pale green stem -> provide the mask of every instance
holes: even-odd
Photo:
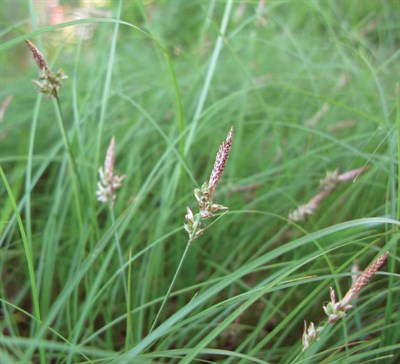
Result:
[[[82,239],[80,240],[83,241],[83,222],[81,212],[81,198],[80,193],[79,186],[82,186],[79,173],[71,146],[65,126],[65,122],[62,111],[60,100],[57,94],[55,97],[56,103],[55,103],[57,114],[57,121],[58,121],[62,137],[67,153],[72,175],[73,194],[74,196],[78,221],[80,234]]]
[[[201,221],[201,217],[200,214],[197,214],[193,226],[194,227],[191,235],[190,235],[184,251],[169,287],[160,307],[160,308],[152,325],[150,329],[149,334],[153,331],[157,323],[161,313],[167,301],[170,296],[172,289],[183,264],[185,258],[187,254],[192,241],[193,241],[197,229]]]
[[[127,311],[126,328],[125,349],[127,351],[129,350],[130,340],[132,336],[131,329],[131,278],[132,258],[132,250],[130,250],[129,255],[128,277],[127,282],[128,286],[127,287],[127,291],[128,295],[127,300]]]
[[[121,247],[120,244],[120,240],[118,232],[116,228],[114,228],[115,226],[115,217],[113,205],[113,202],[110,202],[109,205],[111,219],[114,230],[115,244],[117,249],[120,265],[123,268],[124,264]],[[126,302],[128,302],[128,293],[126,280],[123,269],[122,271],[121,269],[121,277],[125,294]]]

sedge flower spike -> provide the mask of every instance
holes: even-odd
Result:
[[[121,187],[122,181],[125,177],[125,175],[119,176],[113,174],[114,164],[115,139],[113,136],[108,147],[105,159],[104,166],[99,168],[99,174],[100,180],[97,184],[97,189],[96,193],[98,201],[102,203],[108,203],[112,205],[116,198],[116,191]]]
[[[373,276],[380,268],[385,262],[390,252],[386,252],[381,255],[367,268],[361,273],[353,283],[351,287],[345,295],[340,301],[336,302],[335,293],[331,286],[330,289],[330,297],[331,301],[325,306],[323,308],[328,317],[328,322],[333,323],[342,318],[346,316],[347,311],[349,311],[352,307],[350,303],[364,286],[368,283]]]
[[[218,183],[223,173],[230,151],[234,133],[233,127],[231,127],[226,139],[219,147],[211,174],[208,181],[203,183],[202,188],[194,188],[194,194],[200,211],[194,215],[191,209],[187,206],[187,212],[185,216],[186,223],[183,225],[189,236],[189,240],[191,241],[203,234],[205,227],[201,220],[214,216],[215,212],[227,210],[227,207],[213,203],[213,194]]]
[[[296,222],[300,221],[304,219],[308,216],[313,215],[317,211],[319,207],[319,203],[326,197],[333,192],[338,185],[345,182],[352,181],[354,182],[358,177],[358,176],[367,171],[369,166],[363,167],[347,171],[339,175],[339,170],[329,171],[326,174],[325,178],[320,180],[320,185],[321,191],[318,193],[305,204],[297,207],[294,211],[290,212],[288,216],[288,220],[292,222]]]
[[[307,324],[305,320],[304,322],[304,329],[302,337],[302,341],[303,347],[302,351],[305,352],[309,347],[311,343],[315,341],[319,341],[319,335],[322,331],[322,327],[319,327],[315,328],[314,322],[310,322],[309,326],[307,328]]]
[[[390,252],[386,252],[381,255],[360,274],[353,282],[350,288],[343,298],[337,302],[336,299],[336,295],[334,289],[330,286],[330,301],[327,305],[323,305],[323,309],[328,317],[327,322],[323,325],[316,328],[312,322],[311,322],[308,328],[305,322],[304,332],[302,337],[303,352],[307,350],[312,342],[318,341],[321,333],[329,324],[333,324],[340,319],[346,316],[347,312],[353,307],[350,303],[364,286],[370,281],[373,276],[382,266],[385,262]]]
[[[232,126],[226,139],[220,146],[218,150],[212,171],[209,178],[208,185],[211,195],[216,187],[221,177],[224,170],[227,159],[229,155],[230,150],[234,132]]]
[[[56,73],[52,72],[49,67],[42,54],[36,46],[30,41],[26,40],[25,42],[31,53],[33,58],[37,65],[39,69],[39,74],[38,79],[33,81],[38,87],[38,92],[45,94],[50,97],[58,98],[58,92],[62,84],[62,80],[68,78],[60,68]]]

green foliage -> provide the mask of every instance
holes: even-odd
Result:
[[[400,127],[398,71],[399,67],[400,11],[397,1],[270,1],[227,1],[172,1],[99,1],[96,13],[85,11],[82,19],[66,17],[58,24],[49,26],[45,2],[20,1],[17,13],[12,2],[2,2],[2,25],[0,102],[9,95],[13,97],[0,124],[0,158],[2,177],[0,188],[0,295],[1,313],[0,360],[5,363],[45,362],[62,363],[187,363],[191,362],[250,363],[347,363],[373,361],[392,363],[400,359],[399,303],[400,299],[398,146]],[[230,209],[211,219],[202,235],[188,246],[184,225],[186,208],[195,205],[193,191],[209,178],[217,150],[232,125],[236,128],[231,151],[214,199]],[[356,262],[361,271],[380,253],[389,250],[388,262],[360,293],[345,317],[329,327],[303,354],[301,340],[305,320],[317,323],[326,319],[321,305],[329,301],[329,286],[334,287],[340,299],[351,285],[352,267]],[[314,214],[296,223],[288,221],[288,214],[318,193],[319,182],[329,170],[343,172],[368,165],[369,169],[355,180],[340,184],[320,202]],[[62,69],[68,77],[58,92],[59,102],[39,96],[32,81],[39,73],[23,40],[29,39],[40,49],[52,70]],[[111,137],[115,136],[115,175],[126,175],[112,208],[96,201],[98,175]],[[70,14],[83,1],[61,2],[64,14]]]

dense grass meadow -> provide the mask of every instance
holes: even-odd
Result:
[[[0,109],[0,363],[145,363],[400,363],[400,200],[399,196],[400,86],[400,4],[395,0],[285,1],[192,0],[150,1],[16,1],[4,0],[0,3],[1,70]],[[51,96],[37,92],[43,89],[60,68],[67,77]],[[25,39],[41,52],[47,65],[40,72]],[[352,309],[343,304],[350,288]],[[209,179],[220,144],[214,177]],[[357,276],[380,256],[378,260],[356,281]]]

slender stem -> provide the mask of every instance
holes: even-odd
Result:
[[[132,250],[130,250],[129,255],[128,275],[128,279],[127,284],[128,284],[127,289],[128,294],[127,301],[127,313],[126,328],[125,349],[127,351],[129,350],[130,342],[131,336],[132,338],[131,327],[131,278],[132,258]]]
[[[400,97],[398,96],[396,98],[396,115],[397,137],[397,164],[400,160]],[[400,168],[398,168],[397,173],[397,220],[400,220],[400,182],[399,184],[400,178]],[[396,95],[400,95],[400,83],[396,83]],[[400,227],[397,228],[400,229]]]
[[[55,103],[57,114],[57,118],[59,125],[64,144],[67,151],[68,158],[72,174],[73,193],[75,201],[76,209],[78,220],[80,234],[83,242],[83,221],[81,211],[81,197],[80,193],[79,186],[82,186],[79,173],[71,146],[65,126],[65,122],[62,111],[60,100],[57,94],[55,97],[56,103]]]
[[[77,177],[80,183],[80,177],[75,158],[72,150],[70,141],[65,126],[65,122],[59,97],[58,98],[58,94],[55,98],[56,99],[57,111],[58,109],[60,123],[59,124],[62,136],[67,152],[69,156],[70,162],[73,168],[73,171]]]
[[[115,244],[117,249],[120,265],[123,268],[124,264],[121,247],[120,244],[120,240],[119,235],[117,229],[114,229]],[[126,279],[124,273],[123,269],[121,272],[121,277],[125,294],[126,300],[128,303],[128,296]],[[115,225],[115,216],[112,202],[110,202],[109,206],[110,213],[113,229]]]
[[[158,321],[160,315],[170,295],[175,282],[183,264],[183,262],[188,252],[190,246],[191,240],[189,239],[187,243],[184,251],[181,258],[172,280],[165,296],[159,310],[153,323],[150,329],[149,334],[153,331]]]

